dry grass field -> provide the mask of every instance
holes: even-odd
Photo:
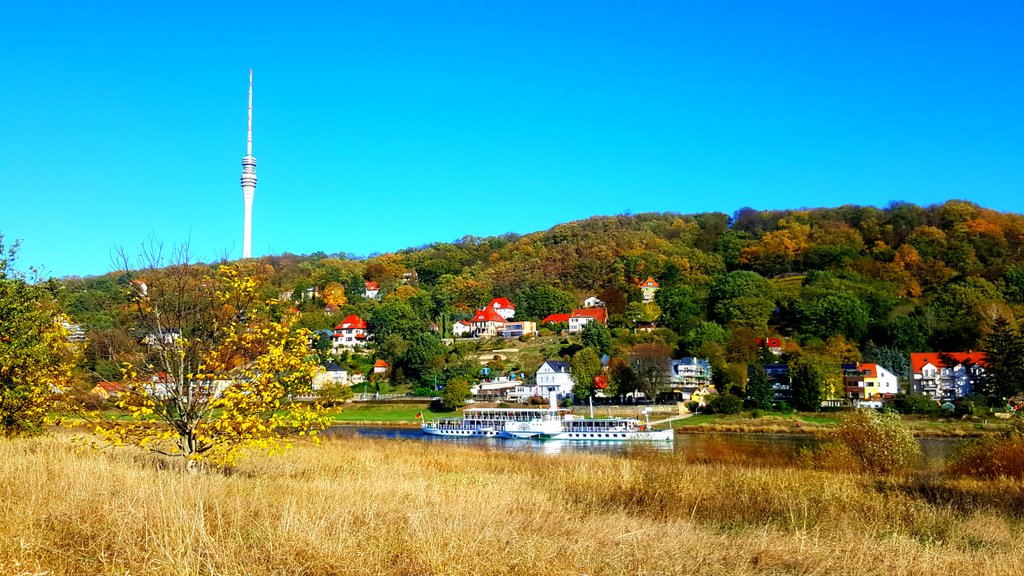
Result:
[[[638,451],[628,456],[515,454],[461,446],[391,440],[333,439],[320,446],[300,446],[281,457],[252,456],[230,473],[186,473],[132,450],[82,450],[60,433],[47,438],[0,442],[0,574],[265,575],[384,574],[388,575],[719,574],[922,575],[1019,574],[1024,561],[1024,489],[1019,482],[955,480],[934,476],[885,478],[744,463],[694,463],[673,454]]]

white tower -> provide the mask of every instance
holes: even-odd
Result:
[[[242,160],[243,171],[241,177],[241,184],[244,200],[243,258],[251,258],[252,207],[257,178],[255,169],[256,161],[252,154],[252,69],[250,69],[250,78],[248,100],[248,129],[246,154]]]

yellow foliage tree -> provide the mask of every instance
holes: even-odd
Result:
[[[288,447],[291,435],[314,435],[328,423],[320,403],[295,401],[297,397],[309,394],[316,367],[309,350],[309,331],[294,327],[290,319],[278,320],[255,279],[241,274],[237,266],[221,266],[215,271],[185,263],[147,271],[147,292],[136,294],[135,332],[144,335],[138,347],[125,357],[123,391],[115,405],[127,418],[97,419],[96,431],[113,444],[135,444],[157,453],[186,459],[190,465],[203,461],[218,465],[231,465],[244,450],[280,451]]]
[[[344,286],[337,282],[331,282],[326,285],[322,293],[322,298],[326,305],[340,307],[347,304],[347,298]]]
[[[50,416],[70,387],[72,369],[80,353],[80,347],[69,342],[54,297],[57,286],[52,282],[29,281],[25,276],[8,271],[8,265],[15,258],[17,243],[5,253],[0,234],[0,436],[8,437],[42,433]]]

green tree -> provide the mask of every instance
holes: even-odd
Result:
[[[570,360],[571,376],[574,382],[573,391],[574,399],[581,400],[593,395],[594,378],[601,373],[601,361],[594,349],[586,347],[576,353]]]
[[[802,411],[819,411],[824,399],[832,396],[837,381],[840,377],[840,366],[835,360],[812,353],[805,353],[796,358],[790,365],[790,375],[793,397],[793,404],[796,409]]]
[[[612,338],[610,330],[604,324],[595,321],[586,323],[581,332],[581,340],[585,346],[593,349],[600,355],[604,355],[610,353],[612,348]]]
[[[835,334],[842,334],[854,340],[858,340],[866,334],[869,321],[869,314],[867,306],[853,294],[839,292],[828,294],[822,297],[814,296],[796,302],[796,308],[800,329],[804,332],[824,339]]]
[[[453,411],[466,405],[466,400],[471,396],[469,380],[458,378],[448,382],[441,396],[441,403],[444,408],[450,411]]]
[[[533,319],[540,320],[551,314],[571,312],[576,305],[576,298],[570,293],[548,285],[540,285],[526,288],[516,293],[513,300],[517,308],[516,317],[523,319]]]
[[[445,358],[447,350],[437,335],[427,332],[420,332],[410,341],[405,357],[405,361],[407,368],[407,374],[412,380],[425,381],[435,375],[439,374],[445,363]]]
[[[406,301],[400,298],[390,298],[385,301],[373,311],[369,319],[370,328],[374,338],[379,342],[383,341],[391,335],[396,334],[400,335],[406,340],[410,340],[425,328],[425,323],[416,313],[412,306]]]
[[[996,318],[990,323],[989,330],[983,341],[986,354],[985,368],[979,383],[979,392],[991,398],[1005,399],[1024,391],[1024,340],[1018,330],[1005,318],[1001,316]]]
[[[668,286],[660,289],[655,296],[655,302],[659,305],[662,312],[661,321],[665,326],[680,334],[684,334],[693,327],[694,323],[701,314],[702,308],[700,300],[696,295],[693,288],[689,286]]]
[[[16,256],[18,242],[5,252],[0,234],[0,435],[7,437],[42,433],[49,413],[58,405],[62,393],[70,388],[73,367],[80,353],[78,347],[68,343],[66,330],[60,325],[61,317],[55,297],[58,286],[55,282],[32,281],[8,268]]]
[[[724,324],[732,322],[758,330],[764,330],[775,308],[774,292],[770,284],[766,279],[755,272],[747,271],[735,271],[725,276],[712,287],[711,298],[715,315]]]
[[[751,407],[759,409],[769,409],[772,407],[774,398],[774,387],[762,365],[756,364],[750,366],[746,389],[746,397],[748,402]]]
[[[700,321],[686,335],[684,341],[688,350],[692,353],[697,353],[705,344],[712,343],[724,346],[729,343],[731,336],[722,326],[715,322],[709,321]]]

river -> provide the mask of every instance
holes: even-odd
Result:
[[[791,460],[801,448],[813,446],[820,442],[815,436],[806,434],[710,433],[677,433],[673,442],[632,443],[624,442],[533,440],[486,438],[456,438],[425,435],[417,428],[366,426],[335,426],[328,429],[327,436],[377,438],[429,442],[440,447],[455,445],[485,447],[489,449],[519,452],[531,452],[556,455],[568,453],[591,452],[610,454],[625,454],[638,448],[678,453],[696,461],[740,460],[751,461],[780,461]],[[926,460],[939,460],[944,459],[961,440],[950,438],[919,438]]]

